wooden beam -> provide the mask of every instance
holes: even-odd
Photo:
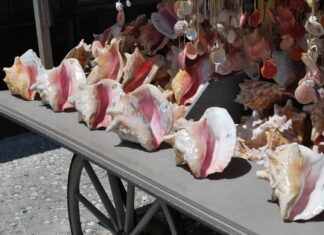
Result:
[[[36,25],[38,44],[40,57],[45,67],[45,68],[49,69],[53,67],[53,60],[52,53],[51,40],[49,28],[51,27],[51,21],[49,4],[49,0],[33,0],[33,3],[34,13]]]

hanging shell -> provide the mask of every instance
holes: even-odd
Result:
[[[173,111],[171,105],[157,87],[149,84],[144,84],[135,90],[121,97],[119,101],[108,110],[108,114],[112,116],[112,121],[107,128],[107,131],[112,131],[118,134],[121,140],[124,140],[139,143],[144,148],[149,151],[153,151],[160,145],[164,138],[164,136],[170,132],[173,122]]]
[[[104,79],[94,84],[81,84],[77,92],[76,96],[69,99],[69,102],[73,104],[78,112],[79,116],[79,122],[84,121],[91,130],[96,129],[103,127],[107,127],[111,121],[111,117],[107,114],[107,110],[113,106],[113,104],[118,102],[120,98],[124,93],[122,89],[121,84],[113,80],[109,79]]]
[[[204,178],[216,172],[223,172],[223,171],[229,163],[233,155],[236,139],[236,130],[234,122],[228,112],[222,108],[213,107],[208,109],[207,109],[199,121],[195,122],[186,120],[182,118],[177,121],[174,126],[176,132],[165,137],[165,141],[171,144],[175,150],[176,154],[176,159],[177,165],[179,165],[187,163],[195,177],[200,178]]]
[[[299,220],[308,220],[321,213],[324,209],[324,192],[323,188],[324,182],[324,154],[319,154],[304,146],[300,145],[294,143],[278,147],[275,152],[268,154],[270,162],[268,169],[256,173],[258,177],[269,181],[273,191],[271,199],[275,201],[278,201],[282,218],[286,220],[294,221]]]
[[[42,70],[44,70],[40,60],[34,51],[30,49],[30,50],[26,51],[22,56],[15,58],[14,63],[12,67],[3,69],[6,74],[4,81],[7,85],[11,93],[15,95],[19,95],[27,100],[35,100],[36,91],[33,91],[29,88],[36,82],[38,74]]]
[[[49,104],[54,111],[57,112],[63,111],[67,109],[75,107],[67,100],[76,95],[79,85],[86,83],[86,78],[82,68],[77,59],[65,59],[58,67],[48,70],[44,71],[38,75],[37,82],[30,88],[33,90],[38,92],[44,104]]]
[[[89,84],[93,84],[102,79],[109,78],[115,80],[119,82],[121,80],[123,73],[124,64],[122,56],[119,51],[119,46],[120,40],[118,40],[114,38],[111,42],[111,44],[110,45],[106,45],[104,49],[102,50],[99,49],[98,52],[99,56],[97,57],[95,61],[97,64],[90,73],[87,78],[87,83]]]

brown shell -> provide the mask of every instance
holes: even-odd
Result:
[[[316,143],[313,144],[318,144],[317,142],[324,139],[324,99],[320,99],[319,101],[312,106],[313,107],[309,109],[311,116],[312,127],[311,140]]]
[[[235,100],[237,102],[244,105],[246,109],[247,108],[258,111],[261,115],[265,110],[266,111],[272,108],[274,104],[281,100],[282,96],[282,93],[279,86],[273,83],[258,81],[245,80],[244,83],[240,84],[241,91],[237,96]]]
[[[91,54],[90,46],[83,42],[85,41],[82,39],[79,44],[75,47],[66,55],[65,59],[72,58],[73,58],[77,59],[82,67],[83,68],[89,67]]]

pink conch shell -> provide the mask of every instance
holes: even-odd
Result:
[[[120,98],[124,93],[122,89],[121,84],[113,80],[109,79],[104,79],[92,85],[88,84],[83,84],[79,86],[79,89],[75,97],[70,97],[69,102],[73,104],[78,112],[79,116],[79,122],[84,121],[91,130],[96,129],[103,127],[107,127],[111,121],[111,117],[107,114],[107,110],[113,106],[113,104],[118,102]]]
[[[138,143],[148,151],[152,151],[160,145],[164,138],[164,136],[170,132],[173,122],[173,111],[171,105],[157,87],[149,84],[144,84],[134,91],[123,96],[120,99],[113,107],[108,110],[108,114],[112,116],[112,121],[106,130],[115,132],[119,135],[120,139]]]
[[[268,154],[270,162],[268,169],[257,172],[257,177],[268,180],[273,191],[271,199],[275,201],[278,201],[282,218],[286,220],[294,221],[299,220],[308,220],[321,213],[324,209],[324,192],[323,188],[324,182],[324,154],[319,154],[304,146],[293,143],[293,144],[284,145],[277,148],[275,152]]]
[[[239,85],[241,89],[240,93],[237,95],[236,102],[243,104],[245,108],[249,108],[253,110],[256,110],[261,113],[266,110],[273,107],[273,105],[277,103],[282,97],[282,93],[278,85],[269,82],[257,81],[246,80]]]
[[[98,51],[99,55],[95,60],[97,64],[90,73],[87,78],[87,83],[89,84],[93,84],[102,79],[109,78],[115,80],[119,82],[121,79],[123,74],[123,70],[124,64],[123,59],[119,51],[119,42],[121,42],[114,39],[113,38],[110,45],[106,45],[106,47],[102,50]]]
[[[160,49],[164,48],[167,43],[169,42],[169,38],[158,32],[150,20],[146,24],[140,27],[140,33],[139,38],[140,44],[143,48],[145,53],[146,54],[151,56],[156,54]]]
[[[151,18],[152,22],[157,30],[164,35],[171,39],[175,39],[178,37],[177,36],[174,31],[174,25],[176,24],[177,20],[177,16],[174,11],[173,8],[173,4],[174,4],[173,0],[165,0],[157,5],[158,12],[155,12],[151,14]]]
[[[277,73],[277,68],[276,64],[275,64],[273,59],[272,58],[268,60],[265,60],[261,69],[261,73],[264,78],[270,79],[274,77]]]
[[[137,88],[143,84],[147,83],[151,83],[160,67],[165,63],[164,59],[161,56],[157,55],[155,57],[148,59],[144,57],[141,53],[137,47],[133,54],[125,54],[127,61],[124,70],[123,83],[122,83],[124,91],[127,93],[133,91]]]
[[[77,59],[67,59],[63,60],[59,67],[54,68],[50,70],[43,71],[37,78],[37,82],[30,88],[38,92],[44,104],[49,104],[54,111],[57,112],[63,111],[67,109],[75,107],[67,100],[76,95],[78,88],[80,84],[85,84],[86,80],[85,75],[81,66]]]
[[[176,132],[165,137],[165,141],[171,144],[175,150],[176,154],[176,159],[177,165],[179,165],[187,163],[195,177],[200,178],[204,178],[216,172],[223,172],[223,171],[229,163],[233,155],[236,139],[236,130],[235,125],[231,117],[226,110],[222,108],[213,107],[208,109],[207,109],[199,121],[195,122],[183,119],[179,119],[174,125]]]
[[[103,33],[99,34],[93,34],[93,36],[95,40],[100,42],[102,46],[103,46],[112,39],[115,34],[120,32],[122,28],[117,24],[115,24],[109,28],[105,29]]]
[[[100,52],[103,52],[104,51],[104,47],[100,41],[94,40],[92,43],[91,48],[91,52],[94,58],[97,58],[99,56]]]
[[[323,35],[324,35],[324,30],[323,26],[319,23],[316,17],[317,16],[310,16],[307,21],[306,20],[305,27],[306,31],[312,35],[320,37]]]
[[[282,40],[280,44],[280,49],[282,50],[286,50],[290,48],[294,43],[294,39],[289,35],[283,35],[282,38]]]
[[[294,94],[297,101],[302,104],[307,104],[313,102],[316,96],[315,88],[315,84],[313,80],[303,80],[296,89]]]
[[[255,9],[253,13],[248,17],[248,23],[250,27],[254,28],[258,26],[260,24],[261,20],[261,16],[260,11],[259,9]]]
[[[16,57],[14,63],[12,67],[3,69],[6,74],[4,81],[7,85],[11,93],[15,95],[19,95],[27,100],[35,100],[36,91],[32,91],[30,88],[36,81],[39,72],[44,69],[42,65],[40,60],[35,53],[35,52],[30,49],[24,53],[21,57]]]
[[[84,43],[84,40],[82,39],[79,44],[75,47],[66,55],[64,59],[74,58],[77,59],[82,67],[83,68],[89,67],[91,54],[92,53],[90,49],[90,45],[86,45],[88,44]]]
[[[176,76],[173,79],[171,83],[172,90],[174,91],[176,102],[181,105],[184,104],[190,104],[193,100],[197,93],[199,89],[203,84],[206,80],[206,74],[208,74],[210,64],[208,58],[200,58],[195,64],[191,66],[186,68],[186,70],[182,70],[180,69]]]

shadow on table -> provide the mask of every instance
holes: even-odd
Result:
[[[6,138],[0,141],[0,163],[3,163],[18,159],[32,155],[41,153],[58,148],[58,146],[36,134],[31,133],[23,134]]]

